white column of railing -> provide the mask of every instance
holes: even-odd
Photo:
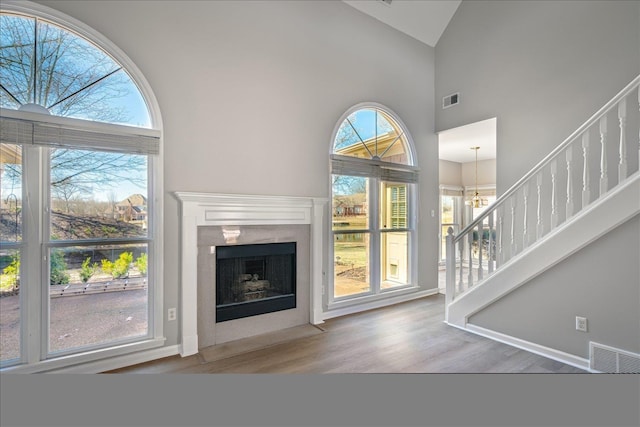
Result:
[[[640,128],[639,126],[639,130],[638,149],[638,153],[639,167],[639,171],[640,169]],[[638,88],[638,100],[637,98],[639,110],[640,112],[640,88]]]
[[[600,196],[604,195],[608,190],[608,185],[607,144],[607,117],[606,115],[600,119],[599,131],[600,131],[601,152],[600,171],[600,184],[599,191]]]
[[[477,280],[479,283],[483,278],[483,259],[482,255],[483,247],[483,223],[479,222],[477,226],[478,234],[477,242],[478,254],[478,259]]]
[[[529,243],[528,226],[528,206],[529,186],[529,182],[525,182],[523,185],[523,249],[527,247]]]
[[[536,178],[537,196],[537,210],[536,233],[536,240],[541,239],[543,235],[544,227],[541,209],[542,197],[541,191],[542,185],[542,174],[538,174]]]
[[[626,126],[626,120],[627,112],[626,106],[626,98],[622,99],[618,105],[618,117],[620,130],[619,153],[618,178],[619,183],[626,179],[627,175],[627,169]]]
[[[494,231],[494,212],[489,214],[488,219],[489,236],[488,239],[488,258],[487,262],[488,266],[488,272],[490,276],[493,273],[494,269],[494,259],[496,256],[494,246],[495,242]]]
[[[516,216],[516,193],[510,198],[510,213],[511,217],[510,240],[510,258],[512,258],[516,255],[517,251],[517,245],[515,236]]]
[[[497,268],[506,261],[504,251],[504,242],[503,238],[504,232],[504,210],[503,205],[499,205],[497,209],[498,215],[498,241],[497,246],[498,257]]]
[[[554,229],[558,224],[559,218],[557,204],[557,185],[556,181],[557,169],[557,159],[553,159],[550,164],[551,178],[552,187],[551,190],[551,229]]]
[[[583,162],[583,179],[582,202],[582,209],[587,206],[590,202],[590,184],[589,161],[589,135],[588,130],[582,135]]]
[[[458,243],[459,251],[460,255],[459,259],[460,265],[459,272],[458,293],[462,293],[464,290],[464,240],[460,240]]]
[[[449,304],[454,299],[455,293],[455,268],[451,268],[451,266],[455,266],[455,245],[454,241],[453,228],[449,227],[447,231],[446,242],[446,247],[445,251],[446,255],[446,277],[445,298],[446,308]]]
[[[468,273],[467,286],[465,290],[471,288],[473,284],[473,258],[472,254],[473,250],[473,230],[467,234],[468,240],[467,238],[468,250]]]
[[[572,148],[573,147],[569,146],[566,152],[565,156],[566,160],[567,176],[567,185],[566,192],[567,190],[566,215],[566,221],[574,214],[573,185],[572,166]]]

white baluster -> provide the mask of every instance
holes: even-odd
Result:
[[[640,128],[639,126],[639,131],[638,148],[638,153],[639,165],[640,165]],[[638,88],[638,101],[639,111],[640,109],[640,88]],[[639,166],[639,170],[640,170],[640,166]]]
[[[482,222],[479,222],[477,228],[478,226],[478,282],[483,279],[483,269],[482,265],[483,259],[482,255],[483,245],[483,227]]]
[[[583,157],[584,161],[583,174],[582,206],[583,210],[590,202],[590,185],[589,162],[589,136],[588,131],[583,134],[582,139]]]
[[[572,166],[572,146],[569,146],[566,152],[567,178],[567,191],[566,214],[566,219],[569,219],[574,213],[573,187]]]
[[[626,140],[626,119],[627,113],[626,102],[626,98],[623,98],[620,102],[618,106],[618,115],[620,131],[619,152],[618,179],[619,183],[626,179],[627,175],[627,163]]]
[[[489,230],[488,245],[488,258],[487,262],[489,275],[493,272],[494,268],[495,251],[494,248],[494,220],[495,210],[488,215],[488,226]]]
[[[498,254],[497,261],[498,266],[505,262],[503,239],[504,230],[503,223],[503,206],[501,205],[498,209],[498,235],[497,250]]]
[[[523,248],[527,247],[529,242],[528,229],[528,206],[529,186],[529,182],[525,182],[523,185]]]
[[[551,178],[552,185],[551,204],[551,229],[555,228],[558,223],[558,216],[556,188],[557,163],[557,161],[555,158],[550,162]]]
[[[537,212],[536,241],[542,238],[544,230],[544,226],[542,218],[541,209],[541,205],[542,199],[541,195],[542,181],[542,175],[538,173],[536,182],[537,190]]]
[[[515,238],[515,215],[516,201],[515,194],[510,198],[511,218],[510,243],[511,251],[511,257],[515,256],[517,252],[517,246]]]
[[[464,240],[460,239],[458,243],[459,247],[460,259],[460,270],[458,288],[458,294],[463,292],[464,288],[463,271],[464,273]]]
[[[467,289],[471,288],[473,284],[473,261],[472,257],[473,243],[473,230],[470,230],[467,236],[468,238],[468,251],[469,259],[468,276]]]
[[[453,228],[448,226],[446,240],[446,283],[445,292],[446,308],[453,301],[455,294],[455,249]]]
[[[599,126],[601,143],[601,152],[600,175],[600,197],[608,191],[608,181],[607,158],[607,117],[605,116],[601,118]]]

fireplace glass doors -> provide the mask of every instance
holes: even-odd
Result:
[[[296,243],[292,242],[280,243],[222,246],[216,247],[216,323],[220,322],[283,310],[296,308]]]

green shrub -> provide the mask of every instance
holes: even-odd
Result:
[[[145,276],[147,273],[147,255],[146,253],[142,253],[135,261],[135,265],[140,273],[141,275]]]
[[[64,259],[64,254],[60,251],[52,250],[50,258],[50,285],[56,285],[65,284],[69,283],[70,277],[67,271],[67,265]]]
[[[2,279],[2,289],[16,289],[20,283],[18,282],[20,263],[19,254],[14,254],[16,255],[11,255],[11,263],[6,267],[2,270],[4,275]]]
[[[83,283],[87,283],[90,278],[94,275],[98,268],[98,263],[90,264],[91,260],[89,256],[83,262],[81,266],[80,277]]]
[[[102,265],[102,270],[106,273],[111,275],[113,279],[124,278],[128,277],[129,270],[131,265],[133,261],[133,256],[132,252],[123,252],[115,262],[104,259],[101,261]]]

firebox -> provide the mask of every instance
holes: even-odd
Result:
[[[223,246],[216,247],[216,323],[294,308],[296,307],[296,243],[292,242],[277,243]]]

